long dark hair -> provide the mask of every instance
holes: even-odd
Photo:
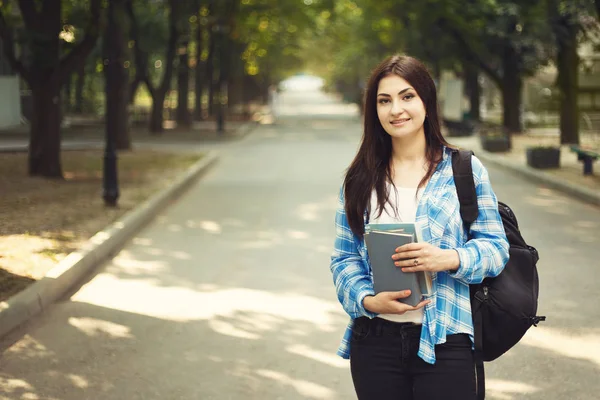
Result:
[[[382,127],[377,114],[377,105],[376,101],[379,82],[385,77],[395,74],[410,83],[424,103],[426,114],[424,129],[426,141],[426,158],[428,162],[428,168],[427,172],[419,184],[419,188],[423,186],[432,175],[442,158],[442,145],[448,145],[441,133],[435,84],[426,67],[418,60],[408,56],[395,55],[386,59],[374,69],[369,79],[364,98],[364,129],[360,147],[346,174],[344,182],[345,209],[350,228],[354,234],[361,237],[364,233],[364,214],[368,209],[372,192],[375,188],[380,215],[389,199],[389,190],[387,182],[393,183],[390,162],[392,154],[392,143],[391,138]]]

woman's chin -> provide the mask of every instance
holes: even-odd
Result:
[[[402,127],[398,128],[392,127],[387,130],[387,133],[393,138],[407,138],[415,136],[417,132],[417,130],[411,129],[407,129],[407,127]]]

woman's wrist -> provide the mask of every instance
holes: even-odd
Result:
[[[371,312],[375,312],[371,307],[373,306],[372,301],[373,303],[374,296],[370,295],[368,295],[363,298],[363,306],[367,311]]]
[[[448,271],[457,271],[460,266],[460,259],[458,251],[455,249],[448,249],[450,250],[446,250],[447,255],[446,266]]]

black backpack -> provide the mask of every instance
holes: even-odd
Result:
[[[498,208],[509,244],[509,259],[503,271],[496,278],[487,278],[480,284],[470,285],[470,292],[474,329],[478,400],[485,398],[485,386],[483,362],[495,360],[519,342],[529,328],[545,320],[545,316],[536,316],[537,310],[539,283],[536,265],[539,258],[535,248],[527,244],[520,233],[516,217],[511,209],[504,203],[498,201]],[[478,215],[477,200],[471,162],[472,151],[455,150],[452,155],[452,165],[455,184],[460,204],[460,212],[464,225],[468,228]]]

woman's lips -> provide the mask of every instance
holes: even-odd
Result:
[[[398,119],[400,120],[395,120],[391,122],[392,125],[396,127],[402,126],[403,125],[411,119]]]

